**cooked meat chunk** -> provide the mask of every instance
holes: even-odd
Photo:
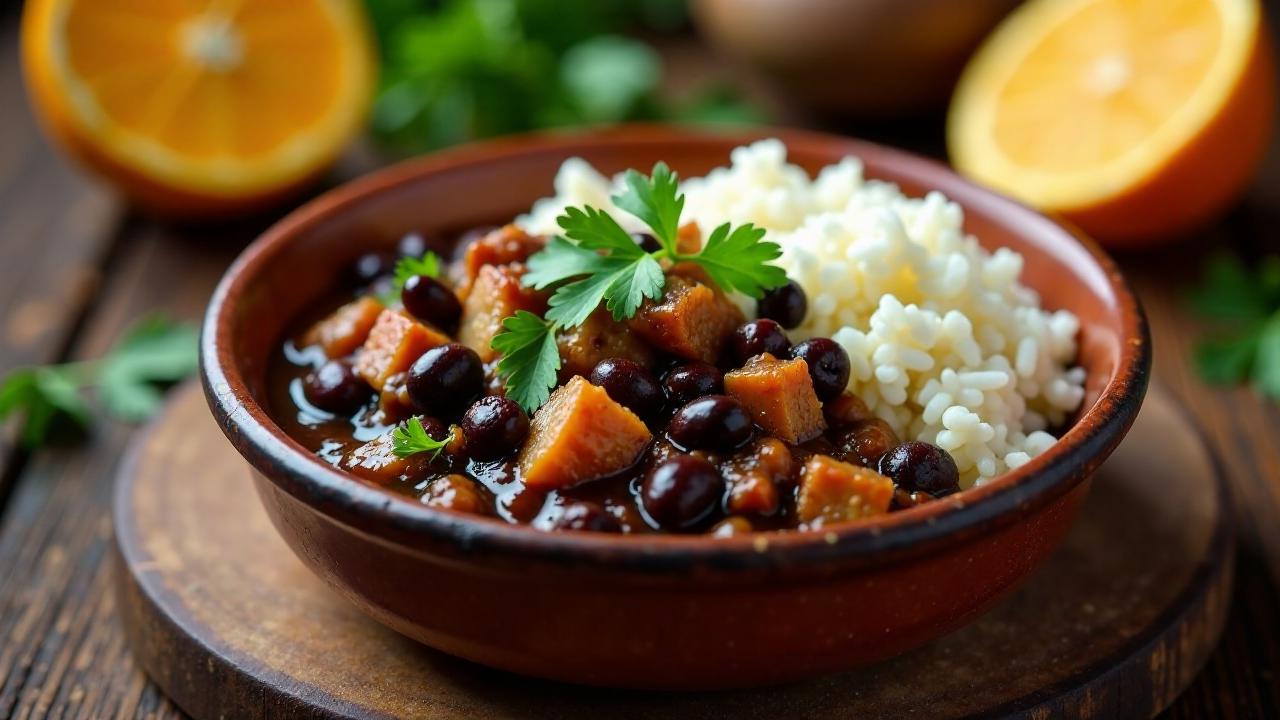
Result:
[[[617,357],[631,359],[647,368],[652,368],[655,354],[629,330],[625,323],[614,321],[610,312],[600,307],[590,315],[582,325],[562,330],[557,335],[557,343],[562,364],[559,377],[566,379],[576,375],[587,376],[600,360]]]
[[[498,266],[525,262],[531,255],[545,247],[547,241],[545,237],[530,235],[515,225],[507,225],[488,233],[468,246],[462,261],[455,284],[459,286],[461,295],[466,295],[473,287],[484,266]]]
[[[893,481],[872,470],[841,462],[825,455],[815,455],[802,467],[796,515],[801,522],[825,524],[856,519],[887,512],[894,493]]]
[[[523,286],[520,281],[524,268],[518,265],[488,266],[480,267],[475,283],[463,304],[458,341],[474,350],[485,363],[491,360],[498,354],[489,346],[493,338],[502,331],[502,321],[520,310],[541,314],[546,308],[545,294]]]
[[[424,453],[405,458],[401,458],[394,454],[392,432],[388,431],[376,438],[350,451],[344,459],[342,464],[344,468],[365,479],[380,484],[387,484],[404,479],[413,479],[425,475],[429,470],[431,459],[430,453]]]
[[[553,392],[548,400],[533,416],[528,438],[518,457],[518,464],[527,487],[547,490],[566,487],[621,471],[634,463],[650,441],[650,431],[635,414],[610,398],[606,391],[577,376]]]
[[[676,241],[677,250],[681,253],[690,255],[698,253],[702,248],[702,235],[699,226],[694,222],[689,222],[679,227],[677,232]]]
[[[345,357],[353,352],[364,343],[384,307],[376,298],[365,296],[340,307],[329,316],[313,325],[303,336],[302,341],[305,345],[319,344],[329,358]]]
[[[408,369],[410,365],[428,349],[451,341],[447,336],[396,311],[384,310],[379,316],[358,354],[355,366],[356,372],[376,390],[381,391],[389,378]]]
[[[646,301],[635,317],[629,321],[630,328],[648,342],[660,349],[683,358],[714,363],[725,340],[744,319],[741,310],[718,288],[674,274],[668,275],[664,295],[657,302]]]
[[[729,488],[726,510],[732,514],[746,514],[771,515],[778,509],[780,500],[778,489],[780,485],[793,486],[791,475],[793,468],[792,455],[786,445],[776,438],[765,438],[755,443],[746,454],[735,456],[724,464],[723,473]]]
[[[762,428],[790,444],[800,444],[821,435],[826,426],[822,411],[822,406],[815,393],[805,361],[799,359],[779,360],[768,352],[750,359],[742,368],[725,374],[724,385],[726,393],[738,399]]]
[[[420,499],[423,504],[433,507],[449,509],[472,514],[488,515],[490,504],[483,492],[474,480],[462,474],[450,474],[431,480]]]

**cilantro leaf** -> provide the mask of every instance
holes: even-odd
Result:
[[[95,387],[104,407],[112,415],[128,421],[145,420],[160,404],[163,396],[154,384],[175,382],[191,374],[197,366],[197,330],[189,325],[172,323],[158,316],[151,316],[137,322],[105,357],[92,361],[19,369],[6,375],[0,385],[0,420],[19,414],[23,416],[22,441],[31,448],[48,440],[56,418],[65,417],[82,427],[88,426],[94,413],[84,394]]]
[[[1217,319],[1247,321],[1260,319],[1268,313],[1266,299],[1258,284],[1240,258],[1234,255],[1223,253],[1211,257],[1207,264],[1203,285],[1190,295],[1190,301],[1193,308],[1204,316]]]
[[[432,460],[438,457],[440,453],[448,444],[449,439],[437,440],[429,436],[419,418],[415,416],[402,425],[396,427],[392,433],[392,451],[397,457],[406,458],[425,452],[432,452]]]
[[[620,321],[634,315],[645,297],[655,299],[661,296],[665,281],[662,269],[655,259],[646,254],[634,259],[615,259],[613,255],[601,257],[600,268],[595,274],[560,287],[550,299],[546,318],[563,327],[574,327],[582,324],[603,300],[616,321]]]
[[[582,276],[599,273],[608,260],[597,252],[555,236],[549,242],[545,248],[534,254],[527,261],[527,271],[520,280],[524,285],[538,289],[544,289],[560,282]]]
[[[713,231],[699,254],[684,258],[698,263],[725,291],[736,290],[757,299],[762,296],[764,290],[783,286],[787,281],[785,270],[769,263],[781,255],[781,248],[775,243],[763,240],[766,231],[751,224],[742,225],[731,229],[728,222]]]
[[[651,177],[647,178],[636,170],[628,170],[624,176],[625,190],[611,198],[615,205],[640,219],[652,230],[667,252],[676,253],[676,238],[685,201],[684,195],[678,192],[678,177],[665,163],[659,162],[654,166]]]
[[[393,288],[398,292],[403,289],[404,285],[412,276],[419,275],[434,278],[439,277],[439,258],[434,252],[428,251],[420,258],[408,257],[402,258],[395,264]]]
[[[1202,379],[1211,384],[1235,384],[1245,382],[1250,378],[1259,346],[1259,336],[1255,333],[1249,333],[1241,337],[1203,341],[1195,348],[1193,356],[1194,366]]]
[[[1280,311],[1276,311],[1265,325],[1258,339],[1253,375],[1256,386],[1261,393],[1274,399],[1280,399]]]
[[[586,206],[582,209],[570,207],[556,220],[569,239],[577,241],[580,246],[587,249],[606,251],[612,256],[634,258],[647,254],[611,215],[590,206]]]
[[[606,306],[615,321],[621,321],[634,316],[645,298],[657,300],[662,296],[665,284],[665,277],[662,268],[654,258],[646,255],[632,262],[628,267],[619,272],[618,277],[606,292]]]
[[[504,331],[493,338],[490,346],[503,355],[498,366],[499,373],[506,380],[507,396],[527,410],[531,412],[545,402],[555,381],[560,365],[560,358],[555,339],[555,325],[527,311],[519,311],[503,321]]]

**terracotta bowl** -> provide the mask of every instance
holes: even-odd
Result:
[[[640,125],[595,133],[528,136],[441,153],[383,170],[330,192],[286,217],[250,246],[227,272],[208,309],[202,341],[202,376],[209,404],[227,436],[252,468],[259,494],[276,527],[303,561],[339,592],[383,624],[439,650],[496,668],[569,682],[647,688],[710,688],[755,685],[856,668],[932,640],[974,619],[1027,577],[1058,546],[1082,503],[1093,472],[1120,442],[1138,411],[1149,379],[1150,343],[1141,308],[1112,263],[1091,241],[1016,203],[965,181],[938,163],[895,150],[834,136],[779,130],[714,133]],[[852,153],[864,160],[868,176],[894,181],[912,195],[939,189],[965,207],[967,228],[990,247],[1008,246],[1025,256],[1024,281],[1040,292],[1047,308],[1067,308],[1081,318],[1081,362],[1088,372],[1086,406],[1060,442],[1028,464],[982,487],[906,511],[819,532],[766,533],[729,538],[542,532],[496,520],[433,509],[351,478],[324,463],[282,432],[265,409],[265,369],[289,321],[323,295],[358,253],[390,244],[407,231],[462,227],[508,220],[551,191],[551,179],[563,159],[579,155],[609,173],[664,160],[687,176],[727,163],[730,149],[766,135],[782,138],[793,161],[812,171]]]

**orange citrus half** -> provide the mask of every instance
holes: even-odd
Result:
[[[970,61],[953,96],[948,122],[948,144],[953,163],[962,173],[1047,211],[1059,213],[1112,246],[1137,245],[1184,233],[1214,217],[1244,191],[1270,141],[1275,99],[1275,76],[1265,23],[1257,0],[1031,0],[1008,17]]]
[[[173,216],[205,215],[257,208],[292,191],[328,166],[363,123],[374,80],[374,57],[365,18],[357,0],[28,0],[24,9],[22,47],[24,70],[32,101],[45,127],[63,146],[143,204]]]

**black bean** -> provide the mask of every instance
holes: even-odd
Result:
[[[372,395],[372,390],[364,380],[355,374],[350,364],[336,360],[330,360],[306,375],[303,381],[303,394],[310,403],[320,409],[337,414],[349,414],[360,408]]]
[[[878,471],[893,480],[900,487],[912,492],[921,491],[937,497],[957,491],[959,487],[959,472],[955,462],[948,452],[932,444],[918,441],[909,441],[896,446],[884,454],[879,460]]]
[[[491,395],[480,399],[467,410],[460,423],[466,443],[467,455],[482,460],[492,460],[516,453],[524,441],[529,431],[529,418],[518,404],[504,397]]]
[[[663,378],[663,387],[669,401],[674,405],[682,405],[704,396],[723,392],[723,375],[719,369],[707,363],[699,362],[691,362],[673,367]]]
[[[723,395],[710,395],[689,402],[677,411],[668,425],[667,433],[672,442],[683,450],[697,449],[731,451],[747,443],[753,435],[753,423],[738,399]]]
[[[724,493],[724,480],[714,466],[707,460],[690,455],[677,455],[659,464],[649,471],[640,487],[640,505],[648,519],[659,528],[673,530],[691,528],[709,516],[719,507]]]
[[[456,330],[462,308],[456,294],[441,282],[433,278],[421,275],[414,275],[407,279],[401,291],[401,300],[406,310],[418,319],[431,324],[449,334]]]
[[[639,246],[646,252],[655,252],[662,249],[662,246],[656,237],[648,233],[633,233],[632,237]]]
[[[777,321],[783,328],[792,329],[800,325],[803,321],[807,313],[807,297],[802,288],[794,280],[788,280],[786,285],[766,291],[757,303],[757,317],[768,318]]]
[[[363,286],[372,283],[380,278],[390,275],[394,271],[395,259],[389,253],[371,252],[358,257],[351,267],[351,274],[356,284]]]
[[[410,398],[419,411],[446,419],[454,417],[481,393],[484,381],[484,370],[480,359],[476,353],[468,347],[454,342],[429,349],[411,366],[405,385]]]
[[[815,338],[801,342],[791,350],[792,358],[805,359],[815,392],[820,400],[828,400],[838,397],[848,385],[851,368],[849,356],[842,346],[828,338]]]
[[[750,358],[763,353],[769,353],[778,358],[785,357],[791,346],[789,339],[779,323],[773,320],[765,318],[752,321],[739,326],[730,337],[729,346],[731,357],[735,364],[742,365]]]
[[[589,382],[604,389],[613,400],[633,411],[642,418],[655,416],[662,409],[664,402],[663,392],[652,373],[636,361],[625,358],[616,357],[603,360],[595,365],[588,377]]]

